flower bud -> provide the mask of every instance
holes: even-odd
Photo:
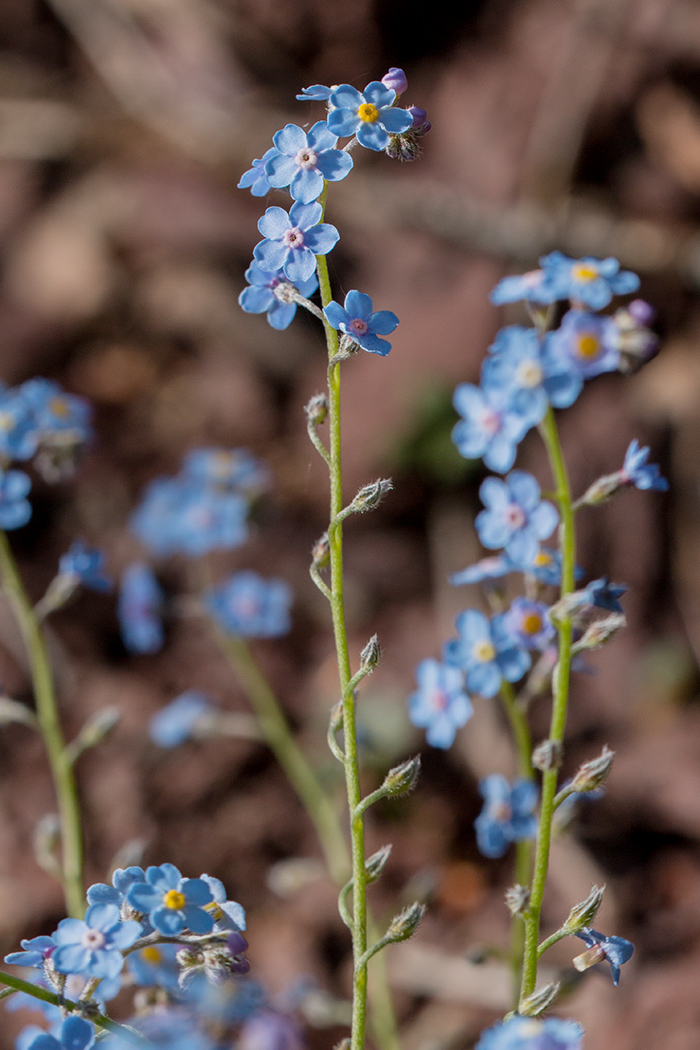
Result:
[[[395,943],[403,941],[411,937],[416,931],[422,919],[426,909],[426,905],[415,902],[406,908],[392,920],[387,931],[386,938]]]
[[[626,483],[622,472],[618,471],[610,475],[603,476],[592,483],[580,499],[577,500],[577,506],[596,506],[606,502],[618,491],[625,486]]]
[[[387,797],[398,797],[409,793],[415,788],[420,772],[421,764],[420,754],[389,770],[383,783],[382,787]]]
[[[573,654],[586,650],[596,649],[607,643],[619,630],[625,627],[627,622],[624,614],[613,613],[608,616],[593,622],[587,629],[582,637],[573,647]]]
[[[305,408],[308,423],[314,427],[323,423],[327,416],[329,406],[327,398],[325,394],[321,393],[313,396],[306,405]]]
[[[560,990],[560,986],[559,982],[553,982],[536,991],[521,1001],[518,1007],[518,1014],[530,1017],[537,1017],[547,1009],[554,1001],[558,995]]]
[[[573,906],[567,919],[561,929],[569,934],[574,934],[582,929],[591,925],[597,913],[602,902],[605,887],[593,886],[587,898],[583,901]]]
[[[380,503],[386,494],[391,491],[393,487],[393,483],[391,479],[378,479],[378,480],[361,488],[353,500],[350,506],[351,511],[357,513],[363,513],[375,509]]]
[[[652,305],[641,299],[636,299],[627,304],[627,310],[637,324],[643,326],[647,326],[655,321],[656,312]]]
[[[93,714],[83,726],[75,743],[81,753],[101,743],[110,735],[120,722],[123,713],[118,707],[111,705]]]
[[[541,742],[536,746],[532,754],[532,760],[533,766],[543,772],[553,769],[558,769],[561,765],[563,754],[562,744],[558,741],[548,739]]]
[[[312,549],[312,560],[314,565],[320,568],[328,565],[330,560],[330,548],[328,534],[324,533],[315,543]]]
[[[389,71],[382,78],[381,82],[387,87],[394,90],[396,93],[397,97],[406,91],[407,87],[407,78],[403,70],[397,67],[390,67]]]
[[[27,706],[6,696],[0,696],[0,726],[12,722],[17,722],[37,728],[37,721],[35,715]]]
[[[365,860],[365,871],[368,884],[375,882],[381,875],[392,851],[392,844],[387,844],[381,848]]]
[[[429,132],[432,128],[432,124],[428,119],[427,112],[420,107],[412,106],[407,110],[413,117],[413,125],[409,130],[416,136],[421,137]]]
[[[375,633],[361,652],[361,669],[368,673],[372,673],[379,663],[382,653],[381,646]]]
[[[596,758],[582,764],[572,781],[571,786],[575,792],[586,792],[596,789],[606,780],[611,768],[615,753],[606,744],[600,755]]]
[[[512,916],[523,915],[527,912],[530,902],[530,892],[529,888],[520,884],[516,884],[508,889],[505,894],[505,900],[509,911]]]

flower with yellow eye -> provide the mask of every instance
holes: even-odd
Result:
[[[544,650],[555,635],[555,630],[549,618],[549,609],[546,603],[536,601],[522,597],[514,600],[505,616],[505,626],[517,644],[531,650]]]
[[[158,867],[152,866],[146,870],[146,881],[133,883],[127,894],[127,902],[140,913],[147,914],[154,929],[167,936],[177,936],[186,928],[197,934],[210,933],[215,921],[205,907],[212,902],[212,895],[206,882],[201,879],[183,878],[179,870],[172,864],[165,864]]]
[[[372,81],[362,93],[348,84],[343,84],[331,92],[329,101],[332,108],[328,115],[328,129],[338,137],[356,136],[362,146],[377,151],[384,150],[389,141],[389,136],[405,132],[413,123],[413,114],[402,108],[392,107],[396,97],[395,90],[378,81]]]

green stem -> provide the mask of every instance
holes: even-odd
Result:
[[[81,1004],[63,998],[57,994],[32,983],[20,979],[0,971],[0,983],[16,991],[24,992],[36,999],[64,1009],[70,1012],[75,1011],[80,1014]],[[152,1045],[138,1033],[128,1027],[113,1021],[105,1015],[90,1013],[90,1021],[103,1029],[121,1037],[125,1041],[138,1047],[147,1047]]]
[[[80,807],[74,773],[60,725],[53,678],[44,635],[26,592],[13,557],[7,535],[0,531],[0,578],[20,628],[29,659],[36,705],[36,714],[48,758],[58,805],[61,826],[62,852],[61,874],[68,915],[82,919],[85,909],[85,893],[83,881],[83,850]]]
[[[298,795],[315,827],[329,872],[336,883],[343,883],[347,877],[349,865],[345,840],[334,806],[323,790],[314,771],[293,737],[285,715],[280,708],[278,700],[244,639],[238,636],[218,633],[219,643],[234,669],[256,714],[262,734]]]
[[[557,768],[544,771],[542,779],[542,792],[529,911],[526,916],[521,1000],[534,992],[536,986],[540,919],[550,853],[552,821],[558,776]],[[561,518],[560,530],[561,570],[561,597],[574,591],[575,535],[571,490],[553,410],[550,406],[540,429],[548,454],[554,477]],[[569,693],[573,632],[571,618],[565,618],[557,624],[558,638],[558,660],[552,678],[553,702],[549,739],[556,743],[562,744],[565,728]]]
[[[501,685],[500,694],[503,707],[510,723],[516,749],[519,774],[522,778],[531,780],[535,778],[532,763],[532,738],[528,722],[522,705],[516,696],[511,683],[503,679]]]

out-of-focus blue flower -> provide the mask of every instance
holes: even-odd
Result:
[[[398,317],[391,311],[372,311],[372,300],[369,295],[352,290],[346,294],[344,307],[332,300],[323,310],[332,328],[343,332],[365,350],[384,356],[391,350],[391,343],[378,337],[392,333],[399,323]]]
[[[262,158],[255,159],[251,168],[244,173],[238,183],[238,188],[250,189],[252,195],[256,197],[261,197],[266,195],[272,187],[268,181],[265,170],[267,162],[278,155],[278,150],[272,147],[265,152]]]
[[[86,442],[92,437],[91,417],[92,411],[90,404],[84,398],[66,393],[57,382],[43,378],[34,378],[23,383],[18,389],[22,396],[30,405],[42,440],[51,439],[52,435],[73,432],[77,441]]]
[[[189,690],[180,695],[154,716],[150,724],[149,734],[152,741],[161,748],[174,748],[192,738],[193,730],[201,718],[212,712],[213,706],[210,700],[203,694],[194,690]]]
[[[303,1050],[305,1043],[298,1024],[290,1015],[275,1010],[265,1009],[245,1020],[241,1028],[237,1042],[238,1050]]]
[[[187,928],[198,935],[211,932],[214,921],[205,906],[213,901],[208,885],[203,880],[183,878],[179,870],[173,864],[165,864],[158,867],[152,866],[146,870],[146,881],[135,883],[128,889],[127,902],[138,911],[147,915],[153,927],[165,936],[176,936]]]
[[[270,482],[270,472],[267,466],[259,460],[246,448],[235,449],[202,448],[192,450],[185,455],[182,467],[182,476],[219,487],[236,490],[248,496],[253,496],[267,488]]]
[[[121,909],[126,902],[126,896],[129,888],[135,882],[145,880],[144,870],[139,866],[130,866],[126,869],[116,868],[112,876],[112,886],[104,883],[92,884],[87,891],[87,900],[89,904],[106,903],[113,904]]]
[[[57,947],[52,956],[52,963],[59,973],[78,973],[101,978],[116,978],[120,972],[123,964],[122,950],[130,947],[142,933],[141,924],[133,920],[121,921],[118,907],[114,904],[102,903],[88,906],[84,920],[69,918],[62,920],[53,935]]]
[[[83,1050],[92,1045],[94,1038],[94,1029],[92,1025],[81,1017],[69,1016],[62,1023],[59,1036],[43,1033],[37,1036],[29,1046],[29,1050]]]
[[[659,465],[647,463],[650,452],[649,446],[640,447],[637,440],[633,439],[628,448],[621,473],[621,477],[623,484],[633,485],[641,490],[650,490],[667,491],[669,487],[668,481],[660,475]]]
[[[307,101],[327,101],[335,88],[322,85],[313,85],[307,88],[304,88],[300,94],[296,95],[296,100]]]
[[[611,317],[601,316],[577,309],[572,309],[565,314],[558,329],[547,334],[543,354],[550,368],[573,369],[585,380],[603,373],[617,370],[620,363],[620,347],[617,327]]]
[[[559,513],[551,503],[541,500],[540,486],[534,477],[526,472],[514,470],[503,481],[493,477],[486,478],[480,488],[480,496],[486,508],[477,515],[475,525],[482,544],[488,548],[504,548],[507,556],[521,568],[529,568],[533,563],[540,548],[540,541],[549,537],[559,521]]]
[[[29,1050],[39,1036],[47,1034],[46,1030],[36,1025],[32,1024],[22,1029],[15,1041],[15,1050]],[[54,1037],[56,1045],[60,1046],[59,1040],[61,1035],[62,1021],[59,1014],[55,1019],[49,1029],[48,1034]],[[16,993],[6,1004],[6,1009],[16,1009],[13,1005],[18,998],[22,998],[24,993]],[[27,995],[23,997],[30,1000],[31,996]],[[38,1000],[33,1001],[38,1004]],[[23,1004],[24,1009],[27,1004]]]
[[[293,598],[291,587],[284,581],[276,579],[266,580],[250,570],[236,574],[205,594],[205,603],[219,625],[225,632],[246,637],[281,637],[290,630],[291,624],[289,609]]]
[[[92,589],[99,591],[108,591],[113,585],[113,581],[104,572],[104,555],[100,550],[88,548],[81,540],[76,540],[65,554],[59,559],[59,571],[61,575],[73,577],[76,581]]]
[[[317,255],[327,255],[339,240],[339,233],[333,225],[320,222],[323,211],[319,202],[304,204],[296,201],[288,213],[280,207],[269,207],[258,223],[258,228],[264,239],[256,245],[253,255],[255,259],[263,270],[273,274],[282,269],[287,279],[295,283],[309,280],[315,271]]]
[[[287,279],[282,269],[271,272],[262,269],[254,260],[244,274],[250,285],[241,291],[238,300],[240,306],[246,312],[257,314],[266,313],[268,322],[275,330],[285,330],[290,324],[296,314],[297,303],[293,301],[282,301],[276,291],[295,288],[307,299],[318,289],[318,280],[315,272],[307,281],[300,281],[294,284]]]
[[[394,91],[397,97],[406,91],[408,84],[405,72],[400,67],[390,67],[387,73],[381,79],[381,83],[386,87]]]
[[[620,975],[620,967],[631,958],[634,951],[634,945],[624,938],[615,936],[606,936],[591,928],[584,928],[575,934],[587,944],[587,950],[573,960],[577,970],[583,971],[600,962],[607,960],[610,965],[614,985],[618,986]]]
[[[177,954],[181,946],[177,944],[167,944],[150,945],[130,954],[127,958],[127,968],[137,985],[144,987],[160,986],[171,992],[177,992],[179,988],[178,982],[180,971],[180,967],[177,961]]]
[[[118,604],[118,615],[122,637],[126,648],[135,653],[145,654],[159,651],[163,647],[164,635],[161,614],[164,602],[164,596],[153,572],[146,563],[131,563],[121,576]]]
[[[450,583],[455,586],[466,584],[480,583],[486,580],[498,579],[517,569],[506,555],[497,555],[485,558],[450,577]]]
[[[475,1050],[583,1050],[583,1029],[577,1022],[553,1018],[538,1019],[516,1015],[483,1032]]]
[[[510,843],[534,837],[537,830],[537,819],[534,812],[538,799],[537,787],[533,781],[523,779],[517,781],[511,786],[502,775],[492,774],[481,781],[479,785],[480,792],[485,801],[484,808],[475,821],[478,848],[486,857],[497,858],[504,855]]]
[[[531,424],[541,422],[549,403],[558,408],[568,407],[575,401],[583,386],[582,378],[576,369],[572,368],[569,362],[546,352],[546,343],[543,351],[536,329],[519,326],[508,326],[499,332],[482,367],[482,386],[486,389],[499,389],[510,394],[519,414],[531,420]]]
[[[407,130],[413,123],[413,117],[404,109],[391,107],[396,98],[396,91],[379,81],[372,81],[362,93],[347,83],[331,91],[329,102],[334,107],[328,114],[328,124],[331,131],[339,137],[356,135],[361,146],[377,151],[383,150],[389,142],[389,134],[399,134]]]
[[[509,633],[517,639],[518,643],[528,649],[539,650],[544,650],[555,636],[555,629],[549,618],[549,609],[546,603],[532,600],[525,597],[515,598],[505,616],[505,626]]]
[[[466,692],[462,673],[455,666],[448,666],[433,659],[425,659],[417,666],[416,675],[418,690],[408,698],[409,719],[415,726],[427,729],[426,740],[432,746],[448,750],[454,741],[457,729],[465,725],[473,714],[473,706]]]
[[[210,1023],[219,1028],[223,1028],[238,1025],[249,1017],[257,1016],[266,1003],[267,997],[263,988],[258,982],[252,980],[240,981],[226,981],[218,985],[213,984],[202,974],[197,974],[188,982],[185,992],[187,1000],[205,1023]]]
[[[158,556],[165,556],[176,553],[197,557],[216,549],[231,549],[241,545],[247,538],[248,501],[239,493],[224,491],[214,486],[199,483],[188,477],[159,477],[148,485],[141,502],[129,521],[131,530],[152,553]]]
[[[289,124],[273,136],[277,154],[269,159],[265,166],[265,174],[270,185],[275,188],[289,187],[292,198],[303,203],[310,203],[318,198],[323,191],[324,180],[333,182],[343,180],[354,166],[350,154],[336,148],[337,136],[330,131],[325,121],[318,121],[307,133],[297,125]]]
[[[530,415],[518,411],[507,392],[495,387],[484,388],[463,382],[455,388],[453,399],[454,407],[463,418],[457,422],[452,432],[452,440],[463,457],[473,459],[483,457],[485,464],[491,469],[503,473],[511,468],[515,460],[517,446],[533,423]]]
[[[0,456],[4,460],[25,460],[31,458],[38,449],[40,433],[30,400],[22,394],[20,390],[0,387]]]
[[[214,918],[214,932],[221,932],[227,930],[239,932],[246,929],[246,917],[244,908],[237,901],[228,900],[224,884],[218,879],[203,873],[200,877],[208,886],[214,902],[206,907]],[[247,944],[241,950],[247,948]]]
[[[558,250],[540,259],[540,264],[544,271],[546,279],[555,293],[554,299],[569,299],[592,310],[600,310],[609,304],[613,295],[628,294],[638,290],[640,283],[638,276],[630,271],[620,271],[618,259],[610,257],[602,260],[594,257],[587,257],[577,260],[568,257]]]
[[[500,281],[490,294],[490,301],[496,305],[519,301],[524,301],[544,305],[554,302],[556,298],[553,288],[543,269],[538,269],[522,274],[507,276]]]
[[[546,546],[541,546],[534,559],[532,565],[526,570],[542,583],[557,586],[561,583],[561,574],[562,560],[561,553]],[[574,575],[577,580],[583,576],[583,571],[580,566],[575,566]]]
[[[612,612],[623,613],[623,608],[618,599],[629,589],[626,585],[620,585],[612,584],[607,576],[590,582],[585,588],[577,593],[580,597],[580,604],[588,604]]]
[[[486,697],[494,697],[500,688],[503,679],[512,682],[519,681],[531,666],[531,657],[509,630],[505,614],[494,616],[491,620],[480,611],[470,609],[459,614],[454,622],[459,637],[444,643],[443,654],[445,662],[464,671],[468,688]]]
[[[42,967],[46,959],[50,958],[56,947],[56,943],[51,936],[44,935],[29,939],[23,939],[20,943],[24,951],[11,953],[4,957],[4,961],[9,964],[26,967],[33,967],[38,968]]]
[[[28,475],[22,471],[13,469],[6,471],[0,471],[0,528],[10,530],[21,527],[29,521],[32,513],[32,508],[27,496],[31,488],[31,481]]]
[[[213,1041],[199,1025],[189,1009],[176,1005],[172,1005],[165,1009],[151,1010],[131,1020],[129,1024],[147,1040],[147,1046],[153,1045],[158,1050],[221,1050],[221,1044]],[[118,1036],[109,1035],[101,1043],[101,1050],[133,1050],[133,1040],[128,1042]]]

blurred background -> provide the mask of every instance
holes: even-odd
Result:
[[[348,617],[355,654],[377,630],[385,658],[360,699],[367,790],[377,786],[386,768],[421,749],[425,772],[411,798],[371,810],[368,847],[394,842],[392,860],[372,899],[380,916],[421,895],[430,909],[416,939],[390,952],[405,1050],[471,1047],[479,1031],[509,1009],[505,972],[480,957],[508,945],[508,916],[502,900],[512,861],[485,862],[473,842],[480,776],[514,770],[495,705],[477,700],[475,717],[448,753],[431,750],[405,716],[416,661],[438,653],[458,611],[481,601],[477,588],[450,588],[447,577],[481,556],[473,529],[482,467],[460,459],[450,440],[454,383],[478,380],[480,361],[501,324],[526,321],[519,306],[497,311],[487,294],[502,275],[532,268],[545,250],[615,257],[642,276],[642,295],[656,306],[663,352],[635,376],[608,375],[594,380],[560,423],[576,492],[619,467],[632,436],[647,444],[671,483],[670,497],[628,491],[603,508],[581,512],[579,560],[589,574],[627,583],[628,627],[576,678],[564,774],[609,744],[618,754],[605,798],[585,808],[554,847],[545,922],[553,930],[595,882],[608,884],[597,927],[635,940],[638,951],[615,990],[607,974],[588,973],[575,984],[570,961],[580,942],[564,941],[549,955],[575,986],[558,1012],[584,1022],[587,1050],[691,1050],[700,1039],[700,720],[698,666],[700,619],[700,8],[695,0],[477,0],[460,5],[383,0],[2,0],[0,7],[0,374],[11,386],[37,374],[52,377],[95,404],[97,439],[73,482],[36,488],[32,522],[11,537],[31,593],[39,599],[74,536],[104,548],[113,575],[142,553],[126,525],[144,484],[159,474],[176,474],[185,451],[195,446],[247,447],[270,464],[275,483],[256,511],[250,543],[215,561],[221,572],[246,567],[289,580],[295,588],[294,629],[288,638],[254,647],[307,747],[331,785],[338,772],[325,747],[326,716],[338,690],[327,607],[308,577],[309,551],[327,524],[327,478],[305,434],[303,404],[325,385],[325,350],[319,326],[304,315],[282,334],[237,306],[265,202],[235,186],[284,123],[323,119],[323,105],[294,101],[304,85],[350,82],[359,88],[398,65],[409,75],[404,104],[424,107],[433,124],[421,161],[407,165],[358,149],[352,177],[330,189],[327,217],[342,233],[330,263],[336,299],[357,287],[401,318],[388,359],[360,354],[343,367],[346,494],[378,476],[392,476],[396,487],[379,512],[353,521],[346,531]],[[339,999],[349,990],[350,959],[332,884],[287,862],[320,855],[308,819],[266,748],[247,740],[205,741],[161,752],[146,737],[151,716],[183,689],[201,688],[226,710],[247,711],[245,699],[204,623],[172,618],[162,654],[130,657],[120,641],[113,597],[86,593],[51,620],[51,643],[69,736],[106,703],[120,706],[124,718],[109,742],[80,761],[91,882],[103,880],[127,842],[137,863],[175,862],[187,875],[215,874],[248,910],[251,972],[277,995],[304,977]],[[19,938],[50,932],[64,913],[58,888],[33,860],[32,829],[54,806],[43,750],[28,728],[12,725],[0,733],[0,948],[14,951]],[[8,610],[0,607],[0,680],[11,697],[29,698],[27,669]],[[523,443],[519,464],[551,484],[537,433]],[[167,561],[157,571],[173,596],[187,584],[184,565]],[[308,1031],[313,1046],[331,1046],[345,1033],[338,1027]],[[0,1046],[10,1048],[21,1019],[1,1024]],[[546,734],[547,702],[533,709],[537,736]]]

